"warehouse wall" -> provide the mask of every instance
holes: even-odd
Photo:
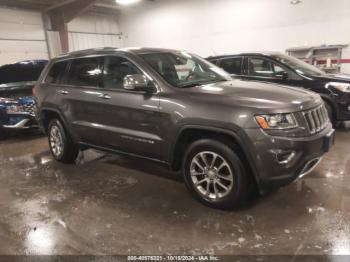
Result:
[[[141,4],[124,9],[119,19],[121,30],[126,36],[124,40],[124,46],[137,46],[166,47],[189,50],[204,56],[233,52],[274,50],[284,52],[287,48],[306,45],[341,44],[350,42],[349,26],[350,22],[350,7],[349,0],[302,0],[301,4],[291,5],[289,0],[168,0]],[[348,47],[343,54],[343,58],[350,58],[350,50]],[[343,71],[350,73],[350,64],[343,64]]]
[[[110,46],[117,47],[121,47],[121,40],[119,35],[119,28],[116,16],[112,16],[93,14],[88,14],[77,18],[68,24],[69,38],[69,43],[70,51],[72,51],[90,48]]]
[[[0,65],[16,62],[29,59],[47,59],[48,57],[47,48],[41,15],[42,14],[36,12],[24,11],[6,8],[0,8]]]

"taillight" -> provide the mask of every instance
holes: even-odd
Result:
[[[36,96],[36,89],[37,85],[34,85],[32,89],[32,96]]]

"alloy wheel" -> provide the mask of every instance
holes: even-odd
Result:
[[[206,152],[201,152],[195,155],[191,162],[190,169],[191,178],[194,185],[198,192],[203,196],[212,199],[219,199],[224,197],[230,193],[232,189],[233,185],[233,173],[230,166],[224,158],[218,154],[210,151],[204,151]]]
[[[55,157],[59,157],[62,154],[63,150],[63,140],[62,135],[60,129],[56,126],[52,126],[51,130],[50,131],[50,145],[53,153]]]

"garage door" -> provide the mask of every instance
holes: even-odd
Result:
[[[0,65],[31,59],[47,59],[48,57],[47,48],[45,40],[45,34],[43,28],[42,18],[40,13],[36,12],[15,10],[16,9],[0,8]]]

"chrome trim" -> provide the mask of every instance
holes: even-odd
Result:
[[[306,163],[299,176],[298,179],[300,179],[304,177],[313,171],[319,164],[322,160],[322,157],[318,158],[316,158],[311,160]],[[315,162],[311,167],[310,166],[311,162],[312,163]]]
[[[25,127],[25,125],[31,120],[27,119],[24,119],[22,120],[16,124],[11,126],[9,125],[3,125],[3,128],[10,129],[26,129],[30,127]]]
[[[319,106],[310,110],[309,110],[302,112],[307,126],[311,135],[317,134],[326,128],[330,121],[325,107],[323,104]]]
[[[277,164],[284,165],[289,164],[293,159],[296,155],[296,152],[294,151],[292,151],[289,156],[288,156],[286,160],[280,161],[278,161],[278,157],[276,153],[276,161],[279,163]]]

